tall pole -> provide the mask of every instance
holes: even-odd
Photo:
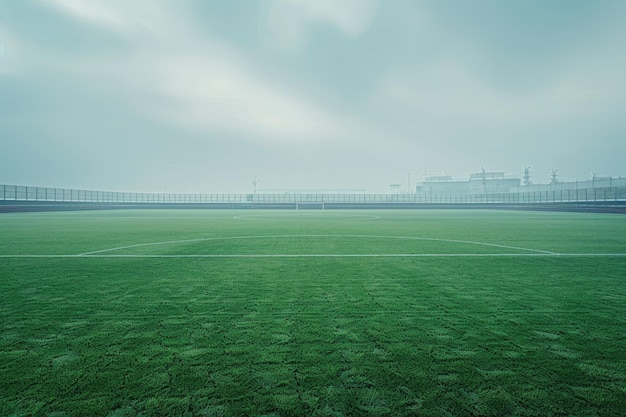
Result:
[[[253,189],[253,193],[256,194],[257,186],[258,183],[257,176],[254,176],[252,181]]]
[[[592,180],[592,188],[596,189],[595,188],[595,182],[596,174],[595,172],[591,172]]]

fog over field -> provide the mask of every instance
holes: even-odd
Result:
[[[0,0],[0,183],[145,192],[252,192],[252,178],[258,176],[258,190],[361,190],[386,193],[392,183],[418,182],[426,175],[447,175],[463,178],[482,169],[522,175],[522,165],[531,166],[534,182],[549,182],[551,169],[558,169],[560,180],[588,179],[593,171],[599,176],[625,176],[626,40],[626,1],[538,0],[516,1],[484,0],[248,0],[244,1],[158,0]]]

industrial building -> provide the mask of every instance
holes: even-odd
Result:
[[[431,194],[466,194],[497,193],[507,193],[519,187],[521,183],[519,178],[515,175],[506,175],[502,172],[488,172],[482,171],[477,173],[471,174],[467,180],[456,180],[449,176],[435,176],[427,177],[422,183],[416,187],[416,193]]]

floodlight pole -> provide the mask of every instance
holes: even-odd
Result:
[[[256,194],[257,187],[258,181],[257,176],[254,176],[252,181],[253,189],[253,194]]]
[[[593,172],[591,172],[592,182],[592,188],[595,189],[595,182],[596,176],[596,172],[591,171]]]

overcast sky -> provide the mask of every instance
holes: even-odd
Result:
[[[554,167],[562,180],[587,179],[593,170],[599,176],[626,176],[626,0],[237,0],[0,0],[0,183],[126,191],[179,192],[251,192],[253,176],[258,176],[258,189],[360,189],[370,192],[388,192],[390,184],[421,181],[425,174],[465,178],[481,169],[521,175],[523,165],[531,165],[534,182],[547,182]]]

